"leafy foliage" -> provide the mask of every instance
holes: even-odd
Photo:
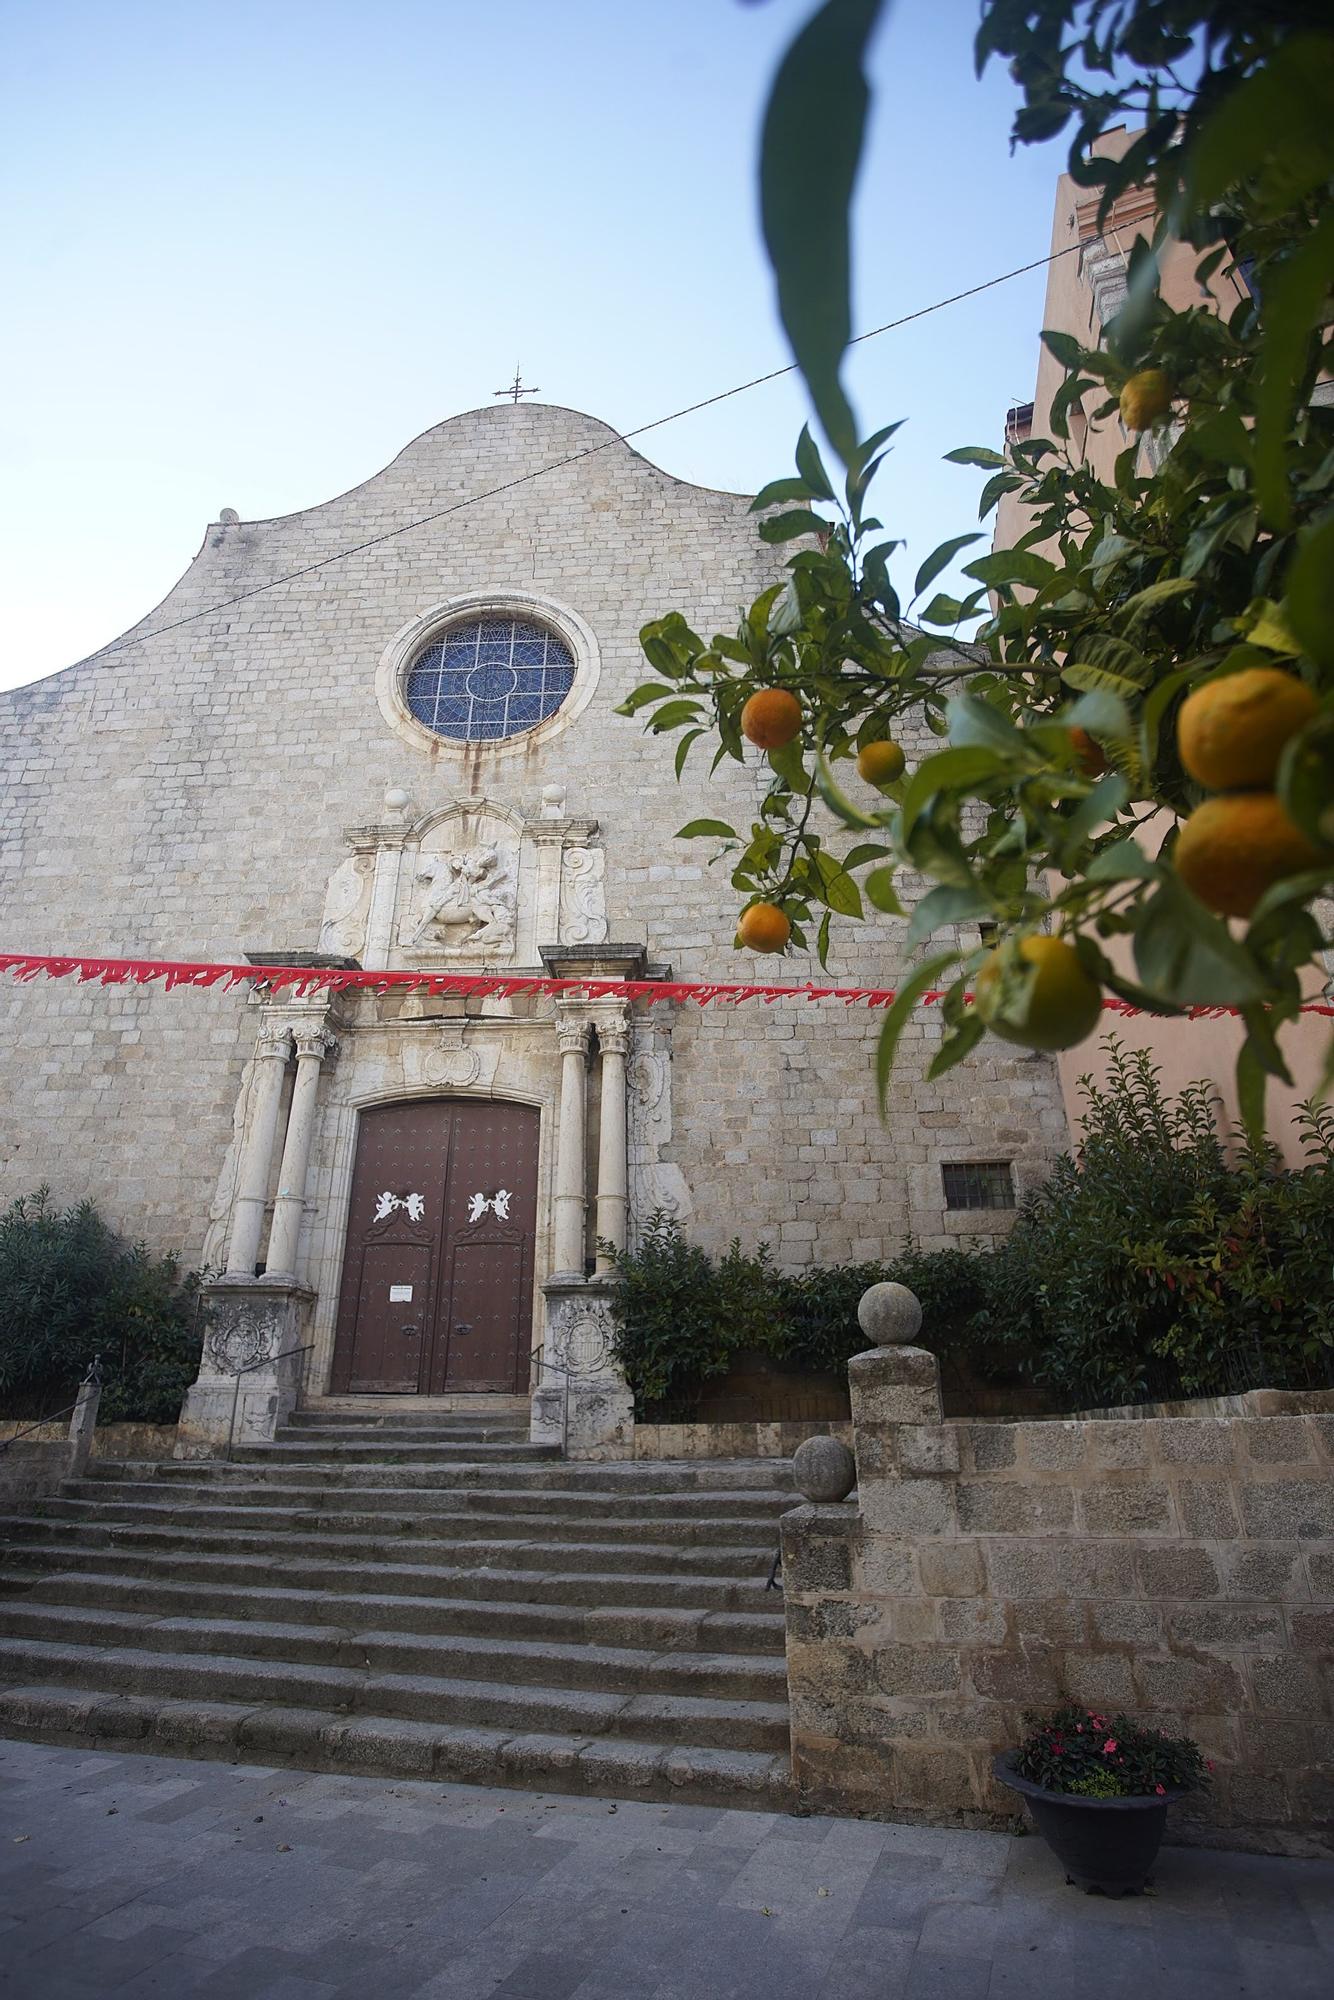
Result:
[[[963,1333],[985,1294],[982,1262],[959,1251],[909,1252],[889,1264],[863,1263],[817,1267],[791,1275],[777,1270],[768,1244],[748,1254],[736,1238],[718,1260],[686,1241],[678,1220],[661,1210],[650,1217],[635,1249],[615,1253],[613,1348],[626,1373],[639,1412],[666,1412],[669,1421],[687,1416],[705,1382],[725,1374],[743,1350],[761,1350],[783,1366],[820,1373],[837,1370],[867,1344],[856,1320],[857,1301],[870,1285],[887,1277],[909,1285],[923,1301],[937,1351],[946,1351]]]
[[[671,1215],[653,1215],[637,1248],[615,1258],[615,1347],[639,1406],[685,1416],[706,1380],[724,1375],[740,1350],[759,1348],[787,1367],[835,1372],[866,1345],[855,1314],[862,1291],[883,1278],[905,1283],[924,1304],[924,1344],[984,1381],[1026,1377],[1056,1409],[1072,1410],[1268,1386],[1334,1382],[1334,1113],[1308,1106],[1302,1113],[1308,1163],[1285,1171],[1268,1149],[1245,1147],[1234,1161],[1219,1136],[1211,1091],[1198,1083],[1169,1100],[1146,1053],[1129,1056],[1112,1040],[1106,1089],[1085,1082],[1087,1101],[1079,1157],[1062,1161],[1026,1202],[1008,1239],[995,1251],[907,1249],[894,1260],[778,1271],[767,1245],[747,1254],[737,1239],[717,1261],[687,1240]]]
[[[101,1356],[105,1382],[98,1419],[173,1422],[197,1369],[201,1342],[194,1329],[195,1275],[182,1277],[175,1257],[154,1258],[142,1243],[125,1243],[87,1201],[60,1211],[43,1186],[33,1196],[16,1199],[0,1216],[0,1392],[10,1413],[35,1415],[72,1402],[93,1355]]]
[[[1064,1408],[1103,1407],[1159,1396],[1214,1394],[1254,1385],[1305,1386],[1334,1355],[1334,1115],[1307,1107],[1302,1114],[1308,1164],[1297,1172],[1281,1169],[1269,1149],[1248,1147],[1232,1162],[1219,1137],[1215,1101],[1206,1085],[1190,1085],[1173,1101],[1163,1096],[1157,1071],[1144,1051],[1128,1058],[1113,1040],[1107,1089],[1083,1082],[1087,1100],[1079,1158],[1064,1160],[1027,1202],[992,1269],[987,1301],[972,1328],[1020,1346],[1024,1370]]]
[[[1134,1723],[1121,1713],[1110,1717],[1089,1709],[1066,1705],[1036,1726],[1016,1752],[1013,1762],[1018,1774],[1054,1792],[1101,1799],[1201,1789],[1209,1785],[1211,1768],[1192,1739],[1167,1737],[1160,1731]]]
[[[784,687],[803,704],[802,735],[768,757],[772,781],[750,828],[728,833],[733,886],[744,900],[779,903],[792,922],[792,942],[826,960],[834,920],[876,914],[904,920],[895,871],[914,870],[934,884],[907,923],[906,949],[948,932],[918,980],[945,987],[946,1036],[930,1075],[966,1057],[986,1030],[968,1001],[983,955],[953,928],[983,918],[1000,928],[1001,1009],[1022,1020],[1034,984],[1017,945],[1038,929],[1059,930],[1103,989],[1162,1015],[1215,1004],[1240,1009],[1248,1032],[1237,1071],[1240,1102],[1253,1139],[1262,1132],[1265,1077],[1290,1079],[1275,1032],[1294,1018],[1326,944],[1317,902],[1334,877],[1334,409],[1312,397],[1329,364],[1334,272],[1334,31],[1309,0],[1203,8],[1172,0],[984,0],[977,63],[1005,58],[1024,96],[1013,138],[1025,144],[1073,127],[1069,170],[1080,185],[1101,188],[1103,214],[1128,188],[1153,186],[1158,222],[1131,250],[1128,299],[1097,348],[1055,331],[1043,336],[1067,374],[1051,410],[1051,432],[1000,452],[967,446],[948,456],[988,470],[982,517],[1009,493],[1029,511],[1019,543],[970,561],[965,599],[926,592],[972,537],[955,536],[922,563],[907,607],[889,578],[895,542],[868,509],[868,491],[896,424],[853,446],[838,368],[847,327],[847,212],[867,107],[862,57],[881,5],[827,0],[799,36],[776,78],[760,161],[766,231],[787,332],[845,476],[836,481],[804,430],[794,476],[772,482],[754,501],[766,542],[802,544],[732,634],[701,638],[676,611],[645,626],[641,644],[656,676],[623,705],[654,733],[681,731],[677,777],[696,742],[714,735],[719,757],[745,757],[740,710],[758,688]],[[1317,692],[1319,711],[1287,744],[1275,780],[1280,805],[1316,850],[1311,867],[1274,883],[1239,936],[1186,886],[1173,865],[1175,823],[1203,798],[1176,751],[1175,712],[1193,687],[1254,665],[1281,665]],[[1160,369],[1173,396],[1171,429],[1126,441],[1107,479],[1086,459],[1082,435],[1114,421],[1126,385]],[[869,797],[839,768],[905,717],[923,715],[944,746]],[[1176,311],[1159,294],[1159,252],[1172,241],[1195,257],[1200,302]],[[837,172],[812,176],[807,147],[790,143],[805,110],[809,129],[839,134]],[[1145,127],[1120,160],[1088,154],[1093,140],[1127,117]],[[878,1074],[883,1098],[905,1007],[885,1019]],[[1133,938],[1134,974],[1112,961],[1110,941]],[[686,835],[719,837],[721,823],[700,821]],[[1089,768],[1090,737],[1106,768]]]

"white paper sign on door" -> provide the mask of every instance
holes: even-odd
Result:
[[[389,1286],[389,1299],[391,1303],[398,1303],[411,1302],[413,1295],[413,1286],[399,1284]]]

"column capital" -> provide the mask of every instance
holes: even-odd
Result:
[[[556,1038],[561,1055],[587,1053],[591,1026],[586,1019],[558,1017],[556,1024]]]
[[[285,1064],[292,1054],[292,1034],[289,1026],[280,1022],[264,1022],[258,1031],[254,1053],[257,1058],[271,1058],[280,1060]]]
[[[598,1015],[595,1020],[599,1048],[602,1054],[627,1056],[630,1044],[630,1027],[628,1019],[623,1014],[620,1018]]]
[[[313,1058],[320,1062],[336,1057],[339,1047],[338,1039],[323,1027],[298,1027],[294,1032],[295,1053],[298,1059]]]

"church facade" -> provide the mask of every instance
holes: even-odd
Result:
[[[689,486],[658,470],[596,420],[551,406],[498,406],[441,423],[349,494],[282,519],[244,523],[226,509],[174,591],[111,650],[0,700],[0,934],[6,950],[191,960],[697,980],[813,977],[892,987],[906,968],[900,925],[842,925],[828,972],[733,951],[737,896],[703,844],[672,837],[692,817],[748,818],[764,789],[764,766],[691,762],[675,782],[670,748],[613,711],[647,674],[636,636],[647,619],[680,608],[701,631],[725,630],[779,570],[741,496]],[[706,1248],[768,1239],[784,1266],[892,1256],[902,1246],[990,1240],[1070,1138],[1054,1064],[990,1042],[936,1083],[924,1077],[941,1023],[924,1008],[906,1033],[885,1121],[873,1103],[874,1011],[801,1001],[722,1007],[565,997],[193,990],[58,984],[0,987],[0,1200],[47,1185],[61,1204],[89,1195],[115,1227],[206,1270],[204,1363],[183,1415],[181,1451],[212,1453],[226,1434],[266,1437],[297,1395],[532,1398],[534,1433],[591,1456],[630,1449],[630,1398],[607,1356],[606,1245],[623,1245],[653,1210],[669,1209]]]

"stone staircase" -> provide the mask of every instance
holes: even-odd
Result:
[[[794,1504],[787,1464],[765,1461],[576,1463],[528,1442],[520,1417],[401,1411],[383,1416],[324,1409],[296,1413],[274,1443],[240,1449],[231,1462],[110,1463],[0,1521],[0,1734],[358,1772],[763,1807],[791,1802],[782,1600],[766,1588],[781,1511]]]

